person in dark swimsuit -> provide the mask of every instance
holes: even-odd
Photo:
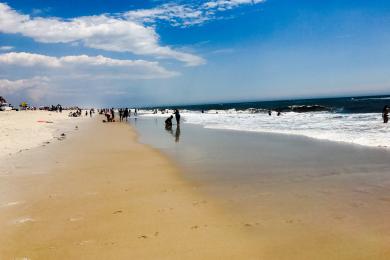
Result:
[[[165,127],[168,128],[172,128],[172,123],[173,115],[172,115],[166,119],[165,122]]]
[[[384,106],[382,114],[383,121],[384,123],[388,123],[389,119],[389,114],[388,116],[389,112],[389,108],[387,104],[386,106]]]
[[[178,126],[180,123],[180,114],[178,109],[176,109],[175,112],[174,112],[177,124]]]

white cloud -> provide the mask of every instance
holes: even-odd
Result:
[[[48,74],[53,75],[53,70],[62,69],[57,72],[61,74],[66,74],[67,77],[78,77],[81,75],[89,77],[102,77],[104,76],[112,78],[152,79],[155,78],[169,78],[177,75],[179,73],[172,71],[171,72],[158,64],[160,63],[141,60],[123,60],[108,58],[100,55],[96,56],[79,55],[75,56],[54,57],[38,54],[22,52],[9,52],[11,53],[0,54],[0,64],[5,70],[5,66],[16,66],[20,68],[22,67],[33,67],[42,73],[42,68],[46,68]],[[31,68],[27,69],[31,72]]]
[[[0,46],[0,51],[9,51],[15,48],[12,46]]]
[[[14,34],[19,33],[36,41],[46,43],[81,43],[88,47],[110,51],[123,52],[128,52],[140,55],[149,55],[158,58],[172,58],[183,62],[190,66],[200,65],[204,63],[204,59],[193,54],[177,51],[167,46],[159,46],[159,37],[154,28],[146,26],[138,22],[117,17],[106,15],[86,16],[69,19],[33,17],[21,14],[6,4],[0,2],[0,32]]]
[[[49,85],[50,80],[46,77],[32,77],[34,78],[26,79],[11,80],[5,79],[0,79],[0,93],[11,94],[22,91],[28,95],[32,100],[37,101],[44,96],[47,89]]]
[[[241,6],[253,4],[253,5],[265,2],[265,0],[217,0],[204,2],[198,1],[195,5],[194,3],[184,4],[169,3],[150,9],[145,9],[130,11],[125,13],[125,17],[129,20],[139,21],[147,24],[150,23],[154,23],[158,20],[166,21],[175,26],[185,27],[195,25],[202,24],[207,21],[217,19],[218,12],[222,12],[228,10]]]

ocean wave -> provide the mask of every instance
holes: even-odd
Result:
[[[350,114],[320,111],[316,112],[301,113],[295,112],[283,112],[281,116],[276,116],[275,112],[271,117],[266,113],[253,113],[249,111],[239,111],[230,109],[228,110],[210,110],[203,113],[199,111],[181,111],[182,116],[186,123],[196,124],[201,125],[206,128],[221,129],[227,129],[241,131],[262,132],[295,135],[300,135],[312,138],[339,142],[343,142],[373,147],[386,147],[390,148],[390,125],[382,123],[381,117],[381,113],[372,113]],[[144,116],[154,116],[165,117],[170,114],[160,114],[152,115],[146,110]]]

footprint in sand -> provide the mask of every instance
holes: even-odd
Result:
[[[70,220],[68,221],[73,222],[81,221],[85,218],[81,217],[72,217],[68,219]]]
[[[35,220],[33,218],[29,217],[22,217],[18,218],[12,221],[13,224],[22,224],[30,222],[34,222]]]
[[[86,240],[79,242],[78,245],[82,246],[94,243],[94,240]]]
[[[25,203],[24,201],[14,201],[10,202],[3,204],[0,206],[1,208],[4,207],[10,207],[18,205]]]

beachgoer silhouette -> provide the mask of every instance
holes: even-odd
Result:
[[[123,114],[123,118],[127,119],[126,120],[127,123],[128,120],[129,112],[128,108],[125,108]]]
[[[114,108],[111,108],[110,110],[111,116],[111,120],[114,121],[115,119],[115,117]]]
[[[270,109],[268,112],[269,117],[270,116],[272,115],[272,111]]]
[[[177,124],[178,126],[180,123],[180,114],[178,109],[176,109],[175,112],[174,112]]]
[[[123,109],[121,108],[120,107],[119,112],[120,122],[124,121],[123,120]]]
[[[172,128],[172,123],[173,115],[172,115],[166,119],[165,122],[165,127],[168,128],[168,127]]]
[[[386,123],[388,123],[389,119],[389,114],[388,116],[389,112],[389,108],[387,104],[386,106],[384,106],[382,113],[383,122]]]

